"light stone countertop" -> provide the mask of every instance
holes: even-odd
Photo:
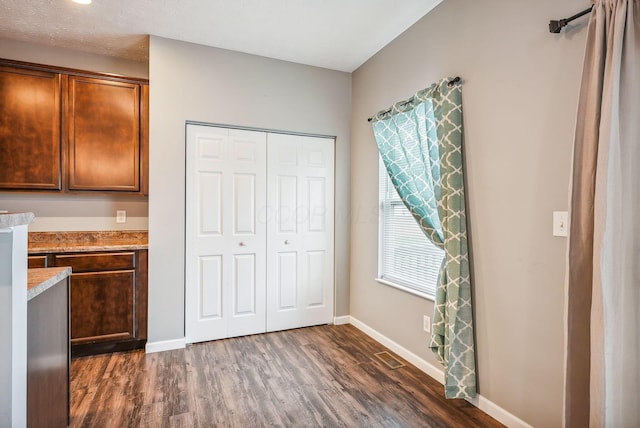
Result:
[[[23,225],[29,224],[33,222],[35,217],[33,213],[27,212],[29,213],[6,213],[0,214],[0,229],[3,229]]]
[[[27,292],[27,301],[31,300],[44,292],[59,282],[70,276],[72,271],[71,267],[55,267],[53,268],[38,268],[28,269]]]

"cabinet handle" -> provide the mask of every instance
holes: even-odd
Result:
[[[239,246],[243,247],[247,245],[243,242],[241,242],[240,241]]]
[[[289,240],[285,240],[284,243],[285,245],[289,245],[290,243],[290,241]]]

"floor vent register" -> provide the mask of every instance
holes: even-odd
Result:
[[[373,354],[390,368],[395,369],[406,366],[405,365],[405,364],[400,361],[394,356],[387,351],[383,351],[383,352]]]

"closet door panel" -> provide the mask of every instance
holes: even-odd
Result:
[[[246,255],[236,255],[234,258],[234,306],[233,316],[240,316],[255,315],[257,311],[256,304],[256,262],[254,253]]]
[[[267,258],[269,268],[267,272],[267,331],[273,331],[332,322],[334,281],[333,270],[333,229],[333,167],[334,139],[277,134],[268,134],[268,205],[275,208],[274,222],[268,223]]]
[[[229,260],[228,278],[226,304],[228,311],[227,337],[231,337],[266,332],[266,326],[266,225],[258,219],[259,207],[266,206],[266,135],[262,132],[229,129],[229,167],[232,174],[229,178],[226,204],[229,229],[226,233],[226,252],[231,256]]]
[[[269,290],[270,293],[274,293],[277,297],[277,311],[297,310],[297,279],[298,271],[297,252],[287,252],[283,251],[278,253],[278,262],[275,283],[275,287]]]
[[[306,280],[307,284],[306,307],[319,307],[328,304],[325,300],[324,285],[324,271],[326,264],[326,251],[307,251],[306,254],[307,275]]]
[[[293,176],[278,176],[277,195],[277,207],[275,219],[277,223],[279,233],[284,234],[289,233],[293,234],[297,233],[297,226],[298,222],[297,217],[297,177]]]
[[[199,176],[200,201],[198,214],[199,224],[198,233],[201,238],[208,235],[222,235],[222,191],[221,187],[222,183],[222,177],[220,173],[201,172]]]
[[[255,205],[257,196],[256,193],[256,178],[255,174],[234,174],[234,199],[235,203],[234,210],[234,232],[237,236],[246,235],[255,235],[256,231],[256,207]]]
[[[221,132],[217,132],[200,127],[194,128],[188,127],[187,148],[187,160],[186,255],[186,305],[187,341],[192,342],[221,338],[226,336],[226,328],[224,300],[225,293],[224,286],[226,258],[224,236],[224,183],[227,173],[224,167],[228,136]]]
[[[266,183],[266,137],[264,133],[194,125],[187,125],[186,250],[186,313],[187,339],[189,343],[264,332],[266,328],[265,290],[266,284],[266,224],[258,219],[259,207],[265,206]],[[216,261],[219,269],[214,272],[212,266],[207,272],[197,268],[197,260]],[[205,312],[194,308],[219,308],[220,313],[210,310]]]
[[[321,233],[326,231],[327,224],[326,215],[327,217],[326,194],[326,179],[323,177],[311,177],[307,179],[307,194],[308,198],[307,205],[309,208],[308,231]]]
[[[202,320],[211,319],[221,319],[222,315],[222,256],[203,256],[198,259],[200,269],[198,280],[200,304],[198,318]]]

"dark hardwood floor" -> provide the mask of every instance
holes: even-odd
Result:
[[[377,427],[498,427],[502,425],[464,400],[445,400],[442,385],[398,357],[406,366],[395,369],[389,368],[373,354],[388,350],[351,325],[314,327],[217,341],[192,345],[185,349],[151,354],[138,351],[73,359],[71,370],[71,427]]]

